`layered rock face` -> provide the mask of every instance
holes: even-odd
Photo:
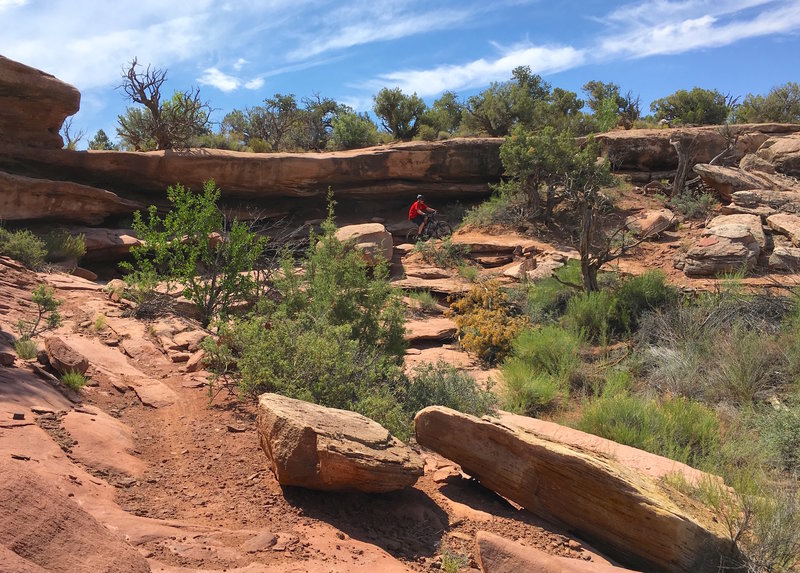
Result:
[[[76,88],[57,79],[53,76],[36,69],[0,56],[0,142],[14,145],[51,148],[60,148],[64,145],[59,133],[64,120],[78,111],[80,106],[80,93]]]
[[[537,513],[565,524],[581,536],[605,550],[613,557],[631,566],[667,572],[712,572],[717,570],[719,555],[727,550],[729,543],[726,533],[707,516],[693,515],[684,507],[691,507],[691,503],[679,504],[673,500],[678,492],[669,492],[656,480],[632,469],[610,456],[590,453],[583,449],[556,442],[509,422],[509,415],[500,420],[489,418],[480,419],[445,408],[434,406],[423,410],[416,415],[415,428],[418,442],[457,463],[483,485]]]
[[[264,394],[259,398],[258,415],[258,427],[261,445],[280,484],[330,491],[343,490],[354,490],[377,493],[397,490],[412,485],[423,473],[423,463],[421,457],[394,437],[376,422],[354,412],[325,407],[275,394]]]

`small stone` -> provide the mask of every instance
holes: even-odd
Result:
[[[13,412],[12,419],[15,420],[24,420],[25,418],[25,414],[23,413],[15,412],[14,414]]]
[[[272,548],[278,542],[278,536],[270,532],[263,532],[253,537],[244,543],[242,547],[247,553],[253,553],[266,550]]]

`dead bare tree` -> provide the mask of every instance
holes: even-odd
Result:
[[[144,71],[140,71],[139,61],[135,57],[128,66],[123,69],[123,81],[119,88],[131,102],[144,106],[145,110],[128,109],[125,115],[118,116],[119,126],[117,130],[121,138],[136,149],[145,149],[149,142],[154,142],[156,149],[187,148],[193,137],[208,132],[210,123],[209,118],[212,108],[199,98],[199,88],[191,88],[187,91],[176,91],[170,100],[162,101],[161,89],[166,79],[167,70],[155,69],[148,64]]]
[[[64,148],[71,150],[75,150],[80,141],[85,135],[85,130],[79,130],[76,134],[71,132],[74,116],[71,116],[64,122],[61,134],[64,140]]]
[[[678,196],[683,190],[689,173],[692,167],[692,162],[696,154],[698,133],[691,135],[683,131],[678,131],[670,140],[670,144],[675,148],[678,158],[678,164],[671,192],[672,197]]]

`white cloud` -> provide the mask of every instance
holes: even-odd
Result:
[[[230,92],[235,90],[242,84],[240,79],[222,72],[216,68],[212,67],[213,68],[207,68],[197,80],[201,85],[208,85],[216,88],[224,92]]]
[[[423,96],[438,94],[446,90],[457,90],[485,85],[491,82],[508,80],[514,67],[527,65],[536,73],[542,74],[551,73],[579,66],[585,61],[586,55],[583,51],[570,46],[537,46],[527,44],[508,49],[502,56],[492,60],[482,58],[462,65],[446,65],[427,70],[410,70],[394,72],[382,75],[368,84],[373,89],[385,86],[397,86],[406,92],[414,92]]]
[[[244,83],[244,87],[249,90],[256,90],[261,88],[264,84],[264,78],[254,78]]]
[[[27,4],[28,0],[0,0],[0,12],[6,9],[19,7],[23,6]]]
[[[246,59],[240,57],[237,60],[233,65],[233,69],[237,72],[241,70],[244,65],[248,63]]]

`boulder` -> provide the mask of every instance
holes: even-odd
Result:
[[[10,344],[6,342],[5,338],[0,333],[0,366],[12,366],[16,359],[16,352]]]
[[[518,426],[489,417],[481,419],[435,405],[420,411],[415,418],[415,429],[418,443],[461,465],[464,471],[497,493],[546,518],[556,520],[625,565],[667,572],[716,572],[720,554],[727,552],[730,545],[728,535],[720,525],[698,508],[680,493],[665,486],[659,481],[634,470],[610,456],[593,453],[543,438]]]
[[[89,224],[98,224],[111,215],[128,214],[144,207],[140,203],[123,199],[109,191],[67,181],[58,181],[34,178],[11,174],[0,171],[0,211],[4,220],[48,220]]]
[[[84,374],[88,370],[89,364],[88,359],[82,354],[74,349],[60,338],[55,336],[50,336],[45,339],[45,346],[51,367],[63,374],[74,372]]]
[[[767,225],[777,232],[787,236],[795,247],[800,246],[800,216],[791,214],[778,213],[767,218]]]
[[[771,270],[783,270],[795,273],[800,272],[800,248],[779,246],[776,246],[770,255],[768,265]]]
[[[730,215],[723,215],[713,218],[707,225],[707,234],[718,234],[714,231],[719,228],[734,225],[743,225],[749,230],[761,249],[765,248],[767,244],[766,237],[763,228],[760,216],[749,214],[734,214]]]
[[[737,191],[756,189],[762,189],[771,188],[769,181],[755,173],[749,173],[739,169],[703,164],[696,164],[693,168],[695,172],[699,175],[704,183],[715,190],[723,199],[730,201],[733,193]]]
[[[206,354],[205,350],[201,349],[193,353],[186,362],[185,372],[189,373],[196,372],[204,368],[205,362]]]
[[[0,547],[5,547],[21,558],[40,567],[44,570],[83,573],[107,572],[122,573],[145,573],[150,571],[147,561],[118,534],[101,524],[63,491],[46,483],[42,476],[29,470],[22,463],[4,460],[0,467]],[[4,571],[25,571],[7,563],[0,552],[0,568]],[[33,567],[29,571],[39,571]]]
[[[796,133],[783,137],[776,137],[768,139],[760,148],[757,153],[758,156],[774,167],[776,171],[794,177],[800,177],[800,134]]]
[[[354,244],[363,254],[368,264],[375,264],[381,256],[385,261],[391,261],[393,253],[393,241],[392,236],[381,223],[367,223],[340,227],[336,232],[336,238],[341,242]]]
[[[740,224],[729,224],[706,229],[703,237],[694,244],[686,254],[684,266],[684,273],[690,276],[713,276],[721,273],[736,272],[743,269],[748,272],[754,268],[761,250],[759,244],[748,226]]]
[[[631,571],[601,561],[588,554],[584,554],[589,560],[552,555],[534,547],[521,545],[492,533],[480,530],[476,535],[476,557],[483,573],[517,573],[524,572],[547,573],[623,573]]]
[[[80,93],[76,88],[57,79],[53,76],[39,70],[0,56],[0,141],[19,146],[43,147],[59,149],[63,146],[63,141],[59,134],[62,124],[67,117],[75,114],[80,109]]]
[[[674,213],[670,210],[666,209],[647,210],[632,216],[626,218],[625,225],[631,232],[640,237],[649,237],[654,236],[670,228],[676,221]]]
[[[175,350],[188,350],[191,352],[198,351],[200,343],[204,341],[209,336],[208,332],[201,330],[190,330],[188,331],[180,332],[174,335],[173,340],[176,346]]]
[[[402,489],[413,484],[423,473],[423,462],[420,456],[394,437],[382,426],[358,413],[325,407],[271,393],[260,395],[258,409],[258,430],[262,447],[270,462],[279,484],[327,491],[350,490],[379,493]]]
[[[81,267],[75,267],[72,271],[72,275],[89,281],[94,282],[98,280],[98,275],[92,271]]]
[[[748,172],[758,172],[770,174],[774,174],[776,172],[775,167],[771,163],[755,154],[751,153],[743,156],[739,163],[739,169]]]

